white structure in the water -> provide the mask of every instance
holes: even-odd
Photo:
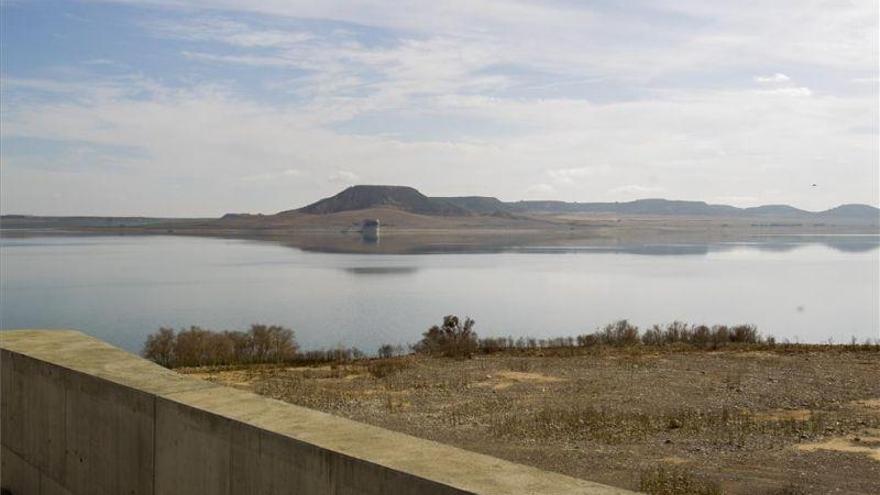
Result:
[[[367,219],[362,221],[361,231],[363,239],[367,241],[376,241],[379,239],[380,227],[380,221],[377,219]]]

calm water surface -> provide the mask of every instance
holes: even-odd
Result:
[[[486,254],[374,255],[311,253],[269,243],[182,237],[51,237],[22,239],[0,239],[0,328],[75,328],[132,351],[139,350],[146,335],[160,326],[182,327],[195,324],[214,329],[246,328],[252,322],[278,323],[295,329],[299,342],[307,348],[355,346],[372,353],[381,343],[416,342],[422,331],[450,313],[474,317],[480,335],[549,337],[584,333],[613,320],[627,318],[641,326],[676,320],[705,323],[755,323],[763,333],[802,342],[845,341],[879,337],[880,253],[877,237],[836,243],[834,247],[820,243],[783,242],[755,244],[648,246],[619,249],[546,249]]]

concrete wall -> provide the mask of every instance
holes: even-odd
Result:
[[[2,369],[0,450],[0,486],[15,495],[46,494],[86,495],[195,494],[444,494],[613,494],[625,491],[508,462],[340,418],[174,373],[95,339],[74,331],[0,331],[0,365]]]

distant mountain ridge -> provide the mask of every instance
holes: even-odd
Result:
[[[694,201],[672,200],[654,198],[623,202],[593,202],[527,201],[505,202],[493,197],[475,196],[447,197],[428,197],[414,188],[406,186],[372,185],[358,185],[350,187],[331,197],[323,199],[299,209],[280,213],[328,214],[374,208],[394,208],[413,213],[425,215],[457,216],[478,215],[507,215],[549,213],[557,214],[572,213],[597,213],[668,216],[691,216],[811,219],[845,219],[880,223],[880,208],[861,204],[848,204],[818,212],[812,212],[785,205],[769,205],[745,208]]]
[[[509,203],[505,203],[498,199],[493,197],[473,196],[463,196],[461,197],[438,197],[432,198],[464,209],[471,213],[484,214],[494,214],[500,212],[509,212],[510,208]]]
[[[606,202],[588,203],[553,201],[521,201],[509,204],[517,211],[529,213],[537,212],[544,213],[607,213],[653,215],[711,215],[718,216],[728,214],[736,214],[740,209],[731,206],[721,205],[713,205],[698,201],[692,201],[657,199],[642,199],[634,201],[614,203]]]

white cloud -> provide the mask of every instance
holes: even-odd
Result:
[[[648,186],[637,184],[628,184],[612,188],[607,192],[614,196],[643,196],[649,194],[657,194],[665,191],[664,188],[656,186]]]
[[[244,65],[270,67],[270,66],[281,67],[292,65],[289,61],[272,56],[234,55],[222,55],[200,52],[195,52],[183,50],[180,55],[192,60],[221,63],[228,63]]]
[[[778,95],[796,97],[807,97],[812,95],[813,93],[809,88],[805,87],[787,87],[785,88],[780,88],[769,90],[764,91],[765,93],[773,95]]]
[[[526,188],[525,192],[528,197],[536,197],[540,199],[548,199],[549,196],[553,195],[557,192],[555,188],[551,185],[543,183],[539,183],[530,186]]]
[[[597,170],[596,168],[588,167],[578,167],[574,168],[554,169],[548,170],[548,175],[557,183],[567,185],[572,185],[580,180],[595,174]]]
[[[117,63],[112,60],[104,58],[96,58],[94,59],[90,59],[83,62],[84,64],[89,65],[94,65],[99,66],[101,65],[106,66],[111,66]]]
[[[339,170],[327,177],[329,181],[335,183],[350,185],[354,184],[360,180],[359,176],[353,172],[345,170]]]
[[[585,68],[591,73],[600,68],[621,77],[643,79],[699,66],[707,70],[723,67],[740,67],[754,60],[781,65],[795,63],[864,70],[875,62],[877,53],[877,26],[878,8],[876,2],[825,3],[796,0],[730,2],[697,0],[657,0],[649,3],[637,2],[627,9],[604,9],[593,4],[488,0],[440,0],[432,2],[410,1],[398,3],[392,8],[383,0],[370,0],[354,3],[342,0],[315,2],[304,0],[245,2],[230,0],[148,0],[137,2],[123,1],[145,5],[205,9],[209,12],[245,11],[271,17],[330,20],[405,32],[420,37],[445,36],[469,40],[468,45],[496,45],[502,63],[515,60],[565,73],[576,72]],[[212,34],[217,27],[208,21],[199,32]]]
[[[258,182],[271,181],[283,179],[297,178],[303,175],[303,172],[297,169],[284,169],[286,170],[259,173],[248,175],[241,177],[241,180],[245,182]]]
[[[725,196],[718,196],[713,199],[712,203],[724,204],[741,207],[745,207],[760,206],[762,203],[760,197],[748,195],[727,195]]]
[[[784,83],[790,81],[790,77],[784,74],[780,73],[776,73],[771,75],[765,76],[755,76],[754,79],[756,82],[763,83]]]
[[[313,35],[309,32],[297,30],[254,29],[250,25],[221,17],[200,17],[183,22],[175,20],[154,21],[144,24],[150,31],[164,37],[188,40],[221,42],[230,45],[247,48],[291,47],[313,39]]]
[[[859,84],[876,84],[880,81],[880,77],[874,76],[872,77],[867,77],[855,78],[851,80],[853,82]]]
[[[821,208],[848,201],[871,202],[877,192],[868,165],[877,155],[876,135],[853,132],[853,128],[872,126],[871,99],[815,95],[809,98],[783,98],[768,90],[678,92],[643,101],[600,104],[570,99],[540,100],[463,98],[456,107],[447,100],[424,101],[432,114],[502,123],[521,122],[523,131],[510,135],[444,141],[421,139],[405,142],[379,135],[348,135],[325,126],[326,113],[333,113],[339,102],[318,100],[281,106],[257,103],[211,87],[198,91],[172,90],[147,81],[133,88],[129,80],[91,86],[73,82],[76,90],[35,82],[41,88],[54,88],[63,96],[75,90],[77,97],[53,101],[33,101],[4,113],[3,139],[20,136],[135,149],[145,158],[128,164],[128,177],[106,178],[96,170],[73,182],[59,182],[56,190],[81,190],[92,206],[82,211],[99,214],[107,190],[131,191],[133,183],[155,192],[167,181],[199,183],[189,195],[161,200],[132,192],[124,204],[135,209],[124,213],[217,214],[227,211],[279,211],[337,192],[340,184],[353,184],[366,177],[377,183],[414,185],[430,194],[435,191],[493,194],[512,201],[527,196],[557,197],[556,186],[572,188],[565,199],[612,200],[625,193],[660,194],[679,198],[708,199],[742,190],[775,187],[784,192],[767,200]],[[4,153],[3,182],[17,185],[4,191],[4,209],[21,198],[21,187],[54,190],[19,158]],[[292,181],[263,181],[268,187],[289,184],[259,197],[223,194],[248,175],[260,177],[290,168],[303,172]],[[831,184],[807,197],[789,187],[795,175]],[[619,184],[640,185],[650,176],[662,181],[666,191],[627,189]],[[156,212],[157,203],[169,210]]]

